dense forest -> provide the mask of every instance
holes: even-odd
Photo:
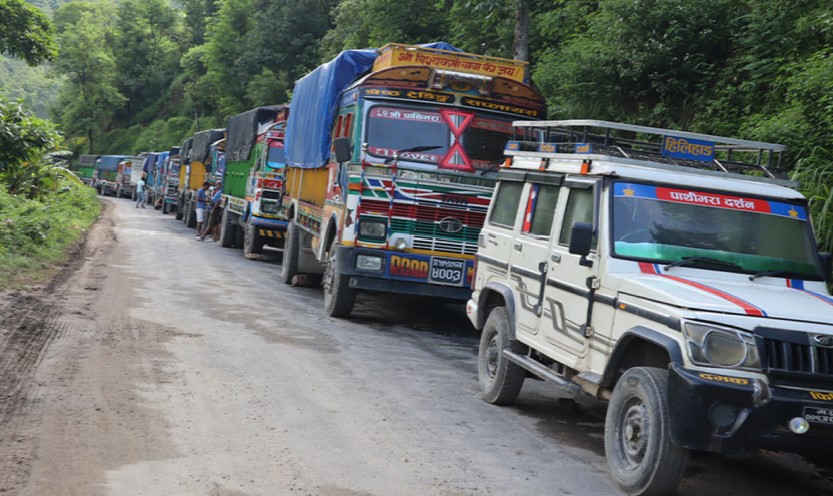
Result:
[[[547,97],[550,118],[597,118],[783,143],[789,145],[795,177],[804,180],[806,193],[814,199],[815,220],[827,248],[833,245],[829,204],[833,145],[833,0],[437,0],[407,4],[392,0],[112,0],[71,1],[44,0],[33,2],[51,17],[59,54],[45,71],[0,70],[4,93],[12,98],[26,97],[42,116],[44,99],[51,101],[50,116],[66,138],[65,146],[77,153],[131,153],[168,148],[201,129],[223,127],[228,117],[255,106],[288,101],[294,81],[344,48],[377,47],[389,42],[413,43],[445,40],[466,51],[510,58],[519,54],[515,40],[528,38],[528,54],[535,83]]]

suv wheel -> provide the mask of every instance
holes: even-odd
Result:
[[[526,374],[525,370],[505,357],[502,352],[505,348],[521,355],[525,354],[525,348],[522,344],[511,338],[510,328],[511,324],[508,313],[505,307],[496,307],[490,313],[481,335],[478,358],[478,374],[483,398],[490,403],[500,405],[508,405],[514,403],[520,393]]]
[[[664,495],[674,493],[684,473],[688,457],[688,451],[673,444],[669,431],[670,417],[667,395],[667,371],[658,368],[636,367],[627,371],[616,384],[607,411],[605,426],[605,451],[611,474],[617,486],[627,495]]]

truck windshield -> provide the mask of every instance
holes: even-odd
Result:
[[[399,158],[404,161],[436,166],[441,169],[474,170],[487,169],[502,160],[505,144],[511,136],[511,121],[476,115],[472,112],[453,109],[439,109],[426,107],[416,108],[377,105],[370,110],[366,130],[367,151],[369,155],[381,158],[392,158],[397,151],[424,145],[439,146],[431,150],[402,153]]]
[[[285,167],[285,152],[284,143],[279,141],[273,141],[268,144],[267,165],[269,168],[276,169]]]
[[[803,277],[821,279],[814,239],[806,206],[777,199],[750,198],[717,193],[635,183],[617,182],[613,184],[612,232],[613,250],[615,256],[667,263],[671,263],[691,258],[712,259],[727,264],[710,264],[708,269],[757,273],[767,271],[778,271],[781,277]]]

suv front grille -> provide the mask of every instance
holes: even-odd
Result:
[[[771,337],[765,337],[762,342],[763,347],[762,360],[763,367],[777,384],[801,386],[812,386],[819,387],[823,385],[827,387],[833,386],[833,348],[815,346],[808,343],[801,343],[797,340],[784,340]],[[801,337],[807,339],[806,334]]]

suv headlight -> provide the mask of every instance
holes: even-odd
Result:
[[[684,328],[684,334],[686,338],[689,358],[696,364],[706,366],[714,366],[726,368],[737,368],[760,369],[761,365],[757,347],[752,336],[735,330],[703,324],[685,323]]]
[[[370,221],[366,220],[362,220],[360,224],[359,231],[361,236],[371,238],[385,238],[387,226],[385,222]]]

